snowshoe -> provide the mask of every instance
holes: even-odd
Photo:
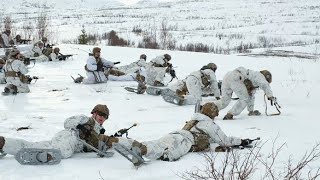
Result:
[[[138,94],[143,94],[145,91],[145,89],[138,89],[129,87],[125,87],[124,89],[130,92],[132,92]]]
[[[20,164],[25,165],[54,165],[60,163],[62,157],[61,152],[60,150],[54,149],[45,149],[27,148],[22,148],[24,149],[19,150],[15,156],[15,158]]]
[[[124,89],[130,92],[138,93],[138,89],[129,87],[125,87]]]
[[[161,89],[161,95],[163,96],[164,95],[171,96],[175,96],[176,94],[176,92],[168,88],[164,89]]]
[[[162,95],[163,98],[166,102],[181,106],[184,105],[185,100],[182,98],[176,95]]]
[[[162,89],[154,87],[147,87],[146,91],[147,93],[147,94],[151,95],[155,95],[156,96],[161,95],[161,93]]]
[[[140,149],[137,147],[132,147],[132,149],[129,149],[125,146],[121,144],[115,144],[114,147],[115,150],[120,154],[131,162],[132,162],[134,166],[139,166],[144,163],[147,162],[141,157],[140,153]]]

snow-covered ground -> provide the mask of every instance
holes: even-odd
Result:
[[[194,106],[185,106],[181,107],[166,103],[161,98],[144,94],[139,95],[124,91],[123,86],[136,86],[136,82],[109,82],[105,84],[87,85],[73,83],[70,75],[85,74],[83,67],[87,57],[87,53],[81,50],[93,49],[89,46],[61,44],[60,49],[64,52],[75,54],[73,58],[63,62],[50,62],[38,63],[31,69],[29,74],[44,77],[30,85],[31,93],[14,96],[4,96],[0,98],[0,136],[20,138],[32,141],[50,140],[53,135],[63,129],[63,123],[65,119],[73,115],[81,114],[90,115],[91,108],[98,103],[107,104],[110,110],[111,115],[104,125],[107,134],[112,134],[121,128],[128,127],[135,123],[140,124],[129,132],[129,137],[142,141],[156,139],[172,131],[182,128],[186,120],[190,120],[194,110]],[[267,155],[272,149],[272,141],[278,136],[277,145],[286,143],[285,148],[280,153],[277,167],[282,167],[291,154],[295,161],[301,158],[305,151],[314,146],[319,140],[319,122],[317,113],[319,109],[320,95],[320,65],[319,58],[314,60],[282,57],[253,57],[233,55],[216,55],[212,54],[113,47],[102,46],[102,56],[113,61],[121,61],[122,66],[138,59],[141,53],[147,54],[149,60],[158,55],[169,53],[172,57],[172,62],[176,69],[178,78],[183,78],[191,72],[210,62],[218,64],[217,79],[222,79],[227,72],[239,66],[243,66],[255,70],[269,69],[273,76],[272,89],[282,108],[281,116],[270,116],[248,117],[246,109],[233,121],[223,121],[222,118],[234,102],[226,109],[221,111],[216,121],[228,135],[249,138],[261,137],[262,142],[266,142],[262,150],[262,154]],[[205,162],[203,157],[196,153],[190,153],[175,162],[153,161],[137,170],[124,158],[117,153],[111,158],[99,158],[93,153],[87,154],[76,154],[71,158],[63,160],[60,164],[52,166],[23,166],[16,162],[13,157],[9,155],[0,160],[0,180],[19,179],[102,179],[179,179],[178,174],[202,166]],[[262,90],[257,92],[255,108],[263,112],[265,107]],[[320,46],[309,46],[296,48],[287,47],[286,50],[293,50],[301,52],[314,52]],[[15,131],[20,126],[31,126],[29,130]],[[320,160],[312,164],[312,168],[319,168]],[[270,112],[276,112],[274,108],[269,106]],[[4,85],[0,85],[0,89],[4,89]]]

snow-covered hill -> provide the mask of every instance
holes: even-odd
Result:
[[[231,50],[242,48],[248,48],[297,45],[314,44],[320,42],[319,10],[320,8],[318,0],[309,0],[308,3],[298,0],[227,0],[181,0],[177,1],[169,0],[151,0],[131,1],[125,0],[121,1],[117,0],[72,0],[68,1],[60,0],[54,1],[22,0],[18,0],[13,3],[9,0],[1,0],[0,7],[3,17],[7,16],[11,16],[14,21],[13,34],[19,33],[24,35],[25,30],[22,25],[29,22],[36,27],[37,18],[40,12],[46,12],[50,22],[47,34],[51,42],[57,43],[66,42],[73,42],[81,33],[82,25],[86,29],[87,33],[94,34],[101,34],[114,30],[127,40],[135,42],[134,46],[138,46],[138,42],[141,41],[144,35],[149,32],[158,33],[158,39],[163,20],[167,22],[167,27],[174,40],[176,40],[177,46],[192,43],[203,43],[214,49],[219,53],[227,53]],[[143,33],[136,33],[132,32],[134,28],[142,29]],[[35,39],[37,31],[34,31]]]
[[[85,74],[83,67],[88,54],[81,50],[91,49],[93,46],[80,46],[61,44],[60,49],[64,52],[76,54],[73,59],[63,62],[52,62],[38,63],[31,69],[29,74],[44,77],[31,85],[31,93],[0,97],[0,136],[22,138],[31,141],[50,140],[54,134],[63,129],[63,123],[65,119],[73,115],[82,114],[90,115],[91,108],[98,103],[106,103],[110,109],[111,114],[109,120],[104,124],[107,134],[112,134],[121,128],[128,127],[135,123],[140,124],[129,132],[129,137],[142,141],[156,139],[172,131],[182,128],[185,122],[193,115],[194,106],[181,107],[166,103],[159,97],[129,93],[122,88],[126,86],[136,86],[136,82],[109,82],[105,84],[88,85],[74,84],[69,75]],[[282,167],[291,154],[295,162],[301,158],[305,151],[309,149],[319,141],[319,122],[317,115],[319,108],[320,94],[319,96],[320,86],[319,59],[312,60],[308,59],[279,57],[253,57],[233,55],[216,55],[212,54],[127,48],[102,46],[102,56],[113,61],[121,61],[121,64],[127,64],[137,59],[141,53],[147,54],[149,60],[158,55],[165,53],[171,54],[173,66],[177,66],[177,77],[182,78],[210,61],[218,64],[217,78],[221,80],[227,72],[239,66],[243,66],[254,70],[269,69],[273,75],[272,89],[282,108],[280,116],[269,116],[249,117],[245,109],[234,121],[223,121],[222,118],[234,102],[229,107],[222,111],[216,121],[227,134],[244,138],[250,138],[261,137],[262,142],[266,142],[262,150],[262,154],[267,155],[272,148],[274,138],[279,137],[276,145],[287,143],[279,155],[280,161],[275,166]],[[204,158],[196,153],[190,153],[175,162],[154,161],[136,170],[128,161],[118,154],[108,159],[97,158],[95,154],[76,154],[72,158],[63,160],[60,164],[53,166],[20,166],[11,155],[0,160],[0,180],[35,179],[57,179],[61,180],[80,179],[179,179],[177,174],[203,166]],[[263,94],[260,90],[256,96],[255,108],[264,113],[265,105],[263,99]],[[314,52],[320,46],[306,46],[308,47],[283,48],[287,50]],[[30,130],[16,131],[20,126],[30,126]],[[310,168],[318,168],[320,163],[318,159]],[[276,112],[274,108],[269,106],[269,111]],[[4,85],[0,85],[0,89],[4,89]]]

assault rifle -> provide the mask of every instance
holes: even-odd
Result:
[[[115,137],[122,137],[123,134],[126,134],[126,138],[128,138],[128,131],[133,127],[138,125],[135,123],[133,125],[128,128],[125,128],[118,131],[112,136]]]
[[[33,40],[28,39],[20,39],[18,42],[22,44],[29,44],[27,43]]]
[[[32,60],[34,62],[34,66],[35,64],[36,59],[32,58],[23,58],[23,61],[26,66],[31,64],[30,63]]]
[[[34,76],[26,75],[26,78],[28,78],[28,84],[30,84],[32,80],[35,80],[35,82],[39,79],[41,79],[37,76]]]
[[[46,48],[53,48],[54,45],[55,47],[55,44],[48,44],[47,43]]]
[[[61,61],[64,60],[64,61],[70,57],[74,56],[73,55],[73,54],[64,55],[60,53],[59,54],[58,58],[60,62]]]

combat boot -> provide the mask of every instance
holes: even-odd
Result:
[[[247,114],[250,116],[258,116],[262,114],[257,110],[253,110],[255,111],[251,111]]]
[[[1,151],[5,143],[5,140],[3,136],[0,136],[0,151]]]
[[[233,120],[233,115],[231,113],[227,113],[224,117],[223,120]]]
[[[134,141],[132,144],[132,148],[137,147],[140,149],[140,156],[142,156],[146,154],[147,152],[147,147],[141,143],[137,142],[139,141]]]

